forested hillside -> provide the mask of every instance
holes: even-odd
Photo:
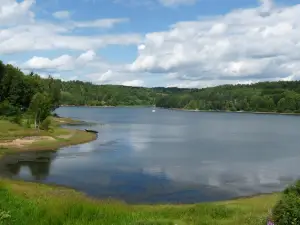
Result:
[[[281,81],[279,82],[266,82],[247,85],[227,85],[196,90],[191,90],[191,93],[167,95],[162,97],[157,100],[156,105],[160,107],[173,108],[198,109],[199,110],[214,110],[245,111],[274,112],[300,112],[300,81],[295,81],[287,82]]]
[[[266,82],[247,85],[225,85],[216,87],[197,89],[162,88],[164,87],[154,88],[128,87],[112,85],[105,85],[101,86],[77,81],[62,82],[61,81],[62,95],[62,104],[73,105],[89,105],[102,106],[107,105],[111,106],[124,105],[155,105],[159,107],[170,108],[178,108],[196,110],[244,111],[275,112],[300,112],[300,81],[285,82],[283,81],[277,82]]]
[[[191,89],[169,88],[158,87],[154,88],[130,87],[114,85],[96,85],[88,82],[76,81],[63,81],[51,78],[44,79],[33,73],[25,75],[21,70],[10,65],[5,65],[0,61],[0,115],[13,115],[34,108],[33,99],[41,101],[51,102],[48,111],[54,109],[60,105],[67,105],[112,106],[117,106],[124,105],[128,106],[149,105],[155,105],[159,107],[170,108],[178,108],[196,110],[239,111],[282,112],[300,112],[300,81],[281,82],[265,82],[248,85],[226,85],[215,87],[199,89]]]
[[[156,104],[156,102],[159,98],[163,96],[167,96],[178,93],[181,94],[186,93],[190,93],[190,89],[168,88],[154,88],[132,87],[123,86],[115,85],[97,85],[90,83],[78,81],[73,81],[63,82],[57,79],[56,82],[59,82],[61,87],[61,100],[62,104],[71,105],[79,105],[102,106],[135,106],[142,105],[147,106]]]
[[[61,97],[62,104],[73,105],[78,105],[101,106],[109,106],[126,105],[130,106],[137,105],[151,105],[155,104],[155,92],[150,89],[135,87],[128,87],[112,85],[103,85],[101,86],[90,83],[78,81],[71,81],[65,82],[57,81],[61,83]]]

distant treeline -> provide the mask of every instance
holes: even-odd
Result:
[[[152,88],[130,87],[111,85],[96,85],[79,81],[72,81],[64,82],[57,80],[61,87],[61,103],[69,105],[111,106],[126,105],[126,106],[143,105],[154,105],[165,108],[176,108],[194,110],[236,111],[278,112],[300,112],[300,81],[293,81],[287,82],[283,81],[273,82],[264,82],[248,85],[225,85],[216,87],[197,89],[163,88],[164,87]]]
[[[169,88],[160,87],[154,88],[130,87],[115,85],[97,85],[89,82],[75,81],[63,81],[49,77],[44,79],[33,73],[25,75],[22,71],[11,65],[4,65],[0,60],[0,115],[4,104],[11,106],[12,110],[16,111],[21,110],[25,111],[30,108],[33,97],[38,93],[43,94],[44,97],[51,100],[51,111],[60,105],[93,106],[138,106],[155,105],[158,107],[197,110],[236,111],[278,112],[300,112],[300,81],[292,81],[264,82],[247,85],[226,85],[208,88],[198,89],[191,89]]]
[[[300,112],[300,81],[290,81],[288,82],[282,81],[276,82],[264,82],[247,85],[225,85],[216,87],[192,90],[188,93],[176,93],[158,98],[156,105],[160,107],[171,108],[177,108],[205,110],[236,111],[245,111],[268,112],[284,112],[289,113],[296,112]]]

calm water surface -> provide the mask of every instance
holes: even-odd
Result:
[[[91,129],[99,131],[98,139],[93,142],[81,145],[64,148],[57,152],[24,153],[5,157],[0,163],[0,174],[14,178],[69,186],[93,196],[103,198],[116,198],[132,203],[164,203],[168,202],[187,203],[228,199],[241,196],[245,196],[282,190],[288,184],[300,178],[300,117],[294,116],[243,114],[239,113],[213,113],[174,111],[159,109],[153,114],[151,108],[99,108],[65,107],[57,110],[59,115],[96,123]],[[77,129],[85,129],[87,126],[78,126]]]

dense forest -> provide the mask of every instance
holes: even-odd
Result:
[[[226,85],[215,87],[199,89],[162,88],[164,87],[151,88],[129,87],[110,85],[95,85],[91,83],[86,83],[79,81],[72,81],[64,82],[56,80],[61,87],[61,103],[68,105],[112,106],[123,105],[133,106],[134,105],[154,105],[165,108],[176,108],[194,110],[234,111],[248,111],[271,112],[300,112],[300,81],[295,81],[287,82],[283,81],[273,82],[264,82],[247,85]]]
[[[264,82],[248,85],[225,85],[216,87],[192,90],[188,93],[179,93],[163,96],[157,99],[156,105],[160,107],[171,108],[182,108],[194,110],[234,111],[245,111],[268,112],[285,112],[289,113],[294,112],[300,113],[300,81],[292,81],[288,82],[282,81],[276,82]]]
[[[25,74],[19,69],[11,65],[4,65],[0,60],[0,115],[9,116],[27,113],[34,115],[35,119],[42,120],[60,105],[74,105],[79,106],[83,105],[94,106],[130,106],[153,105],[166,108],[177,108],[195,110],[232,111],[286,112],[300,112],[300,81],[292,81],[264,82],[247,85],[228,85],[199,89],[187,89],[158,87],[154,88],[130,87],[114,85],[96,85],[89,82],[75,81],[63,81],[49,77],[45,79],[33,73]]]
[[[25,120],[29,128],[33,123],[36,128],[40,128],[41,125],[47,128],[49,124],[49,120],[46,120],[51,113],[58,107],[60,106],[60,101],[61,95],[60,86],[58,86],[56,81],[50,77],[47,79],[43,79],[37,75],[32,73],[26,75],[19,69],[11,65],[4,65],[0,60],[0,117],[11,119],[13,122],[22,124]]]

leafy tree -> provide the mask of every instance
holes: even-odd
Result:
[[[2,81],[4,76],[5,76],[6,72],[6,66],[2,63],[4,62],[0,61],[0,102],[4,100],[4,93],[3,91],[4,89]]]
[[[4,100],[4,101],[0,103],[0,115],[6,116],[8,117],[20,114],[20,109],[17,107],[12,105],[8,100]]]
[[[52,122],[50,118],[48,116],[47,118],[43,120],[40,126],[41,129],[44,130],[49,130],[51,125],[51,121]]]
[[[42,122],[50,115],[52,108],[51,99],[48,94],[38,92],[38,93],[34,95],[30,104],[29,109],[29,114],[32,115],[32,116],[34,120],[34,124],[35,128],[39,128],[41,122]]]

